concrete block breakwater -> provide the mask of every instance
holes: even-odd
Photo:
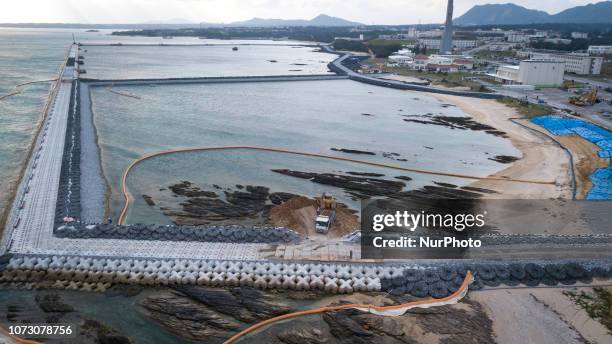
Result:
[[[32,282],[59,288],[80,286],[89,290],[101,291],[113,284],[170,285],[234,286],[248,286],[265,289],[322,290],[332,293],[350,293],[356,291],[379,291],[381,277],[390,278],[402,273],[402,267],[387,267],[371,265],[351,264],[285,263],[179,259],[148,260],[62,256],[17,256],[9,259],[0,275],[0,282]]]
[[[387,291],[392,295],[398,296],[406,294],[410,294],[416,297],[423,297],[430,296],[436,298],[444,297],[458,290],[468,271],[472,271],[475,280],[470,286],[470,290],[479,290],[485,287],[495,288],[503,285],[511,287],[522,285],[529,287],[562,285],[571,285],[581,282],[589,285],[594,278],[609,280],[612,276],[612,263],[583,264],[575,262],[568,263],[503,263],[481,264],[459,263],[455,265],[448,265],[430,269],[404,269],[401,275],[389,278],[385,277],[381,278],[381,290]]]
[[[442,298],[451,294],[459,288],[468,271],[472,271],[476,279],[469,289],[478,290],[486,287],[515,286],[521,284],[531,287],[540,285],[553,286],[558,284],[569,285],[579,282],[591,283],[594,278],[610,280],[612,273],[612,262],[528,263],[507,263],[473,264],[469,262],[448,263],[426,266],[407,265],[308,263],[281,262],[179,259],[145,259],[57,256],[44,256],[16,256],[0,259],[0,283],[34,283],[40,286],[97,291],[102,291],[114,284],[227,286],[247,286],[266,289],[321,290],[331,293],[349,293],[363,291],[385,291],[397,296],[408,294],[418,297]]]
[[[81,137],[80,130],[81,126],[80,103],[78,100],[79,92],[78,81],[73,81],[71,89],[68,119],[61,169],[56,206],[55,225],[57,226],[62,224],[65,217],[79,217],[81,212],[80,205],[80,178],[81,174],[80,165],[80,157]]]
[[[156,84],[180,84],[203,83],[230,83],[253,82],[270,82],[293,81],[322,80],[330,80],[347,79],[348,77],[344,75],[324,74],[314,74],[312,75],[283,75],[261,76],[241,76],[237,77],[233,76],[221,77],[196,77],[174,78],[142,79],[101,79],[81,78],[80,80],[87,83],[91,86],[145,85]]]
[[[125,225],[101,224],[92,224],[88,225],[79,223],[61,225],[55,229],[55,236],[62,238],[88,238],[111,239],[140,240],[185,241],[240,243],[294,243],[300,241],[300,236],[293,230],[281,227],[261,226],[242,226],[236,225],[202,226],[145,225],[141,224]]]

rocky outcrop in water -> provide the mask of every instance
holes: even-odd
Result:
[[[284,169],[274,169],[271,171],[281,174],[309,180],[315,183],[334,186],[343,189],[352,194],[361,198],[366,198],[372,196],[388,196],[400,192],[406,185],[405,183],[398,181],[379,179],[368,177],[363,177],[343,175],[328,173],[302,172]]]
[[[276,335],[279,340],[283,343],[288,344],[323,344],[330,343],[330,339],[320,329],[311,327],[301,326],[299,327],[293,326],[289,329],[285,330],[281,332]]]
[[[271,295],[249,287],[233,288],[228,290],[193,286],[175,286],[175,293],[165,292],[160,295],[150,296],[141,301],[140,305],[146,309],[149,317],[177,336],[190,340],[208,342],[222,342],[247,324],[293,311],[291,307],[277,300]]]
[[[429,114],[423,115],[403,115],[404,119],[403,120],[407,122],[443,126],[452,129],[482,131],[484,131],[489,134],[501,137],[507,137],[505,132],[497,130],[497,129],[491,126],[477,122],[469,117],[461,117],[437,115]]]
[[[495,161],[501,163],[508,164],[520,159],[520,158],[512,156],[502,155],[498,155],[492,158],[487,158],[490,160]]]
[[[180,184],[173,185],[168,188],[176,195],[187,197],[189,198],[181,203],[182,210],[164,210],[164,214],[170,217],[178,224],[205,224],[215,222],[240,219],[259,216],[264,210],[270,194],[268,187],[247,185],[244,190],[229,191],[225,191],[225,200],[219,198],[217,193],[210,191],[204,191],[188,182],[183,182]]]
[[[36,301],[41,310],[46,313],[67,313],[75,311],[72,306],[62,302],[60,296],[57,294],[47,294],[45,295],[37,295],[35,298]]]
[[[384,177],[385,175],[380,173],[362,172],[347,171],[346,174],[358,176],[373,177]]]
[[[230,336],[233,332],[237,331],[241,324],[230,316],[225,316],[215,311],[210,309],[205,305],[192,299],[178,295],[167,293],[168,294],[157,296],[150,296],[141,301],[140,305],[146,309],[149,317],[157,322],[169,331],[182,338],[195,341],[219,341]]]
[[[202,190],[198,187],[193,185],[190,181],[183,181],[182,182],[172,185],[168,187],[174,194],[187,197],[206,197],[215,198],[219,196],[215,192]]]
[[[333,151],[341,152],[346,153],[352,154],[371,155],[376,155],[376,153],[372,152],[359,150],[342,148],[329,148]]]
[[[223,289],[215,289],[203,288],[195,286],[180,286],[174,288],[178,291],[204,304],[213,309],[217,312],[231,316],[243,322],[253,322],[259,319],[264,319],[288,313],[293,309],[284,304],[276,302],[271,296],[251,287],[233,288],[229,290]]]
[[[148,195],[144,194],[142,196],[145,202],[149,206],[154,206],[156,205],[152,197]]]
[[[300,195],[284,192],[274,192],[269,195],[270,200],[274,205],[278,205],[283,203],[289,200],[297,197],[301,197]]]

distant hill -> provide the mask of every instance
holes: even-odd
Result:
[[[473,7],[461,16],[453,20],[453,23],[457,25],[489,25],[522,24],[539,23],[547,21],[550,15],[544,11],[532,10],[513,4],[493,4],[477,5]]]
[[[612,23],[612,1],[605,1],[603,2],[570,8],[552,16],[552,22],[586,23]]]
[[[329,16],[324,14],[322,14],[310,20],[298,19],[294,20],[278,19],[272,19],[254,18],[246,21],[234,22],[229,25],[236,26],[261,27],[286,26],[357,26],[363,25],[363,24],[346,20],[341,18]]]
[[[464,14],[453,20],[454,24],[466,26],[471,25],[502,25],[544,23],[612,23],[612,1],[603,1],[603,2],[570,8],[554,15],[538,10],[528,9],[524,7],[509,3],[505,4],[493,4],[477,5],[473,7]]]

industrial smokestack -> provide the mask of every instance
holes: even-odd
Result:
[[[444,31],[441,42],[440,47],[440,53],[443,54],[452,53],[452,43],[453,29],[452,25],[453,9],[453,0],[448,0],[445,25]]]

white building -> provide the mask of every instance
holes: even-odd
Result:
[[[517,84],[532,85],[540,87],[557,87],[562,86],[565,66],[564,62],[546,59],[532,59],[521,61],[519,66],[500,66],[497,70],[496,74],[492,75],[495,79],[508,84]]]
[[[548,38],[544,39],[544,42],[556,44],[562,44],[566,45],[571,44],[572,40],[571,39],[557,38]]]
[[[514,43],[520,43],[528,41],[528,36],[521,32],[510,32],[506,33],[507,42]]]
[[[551,59],[564,62],[565,64],[565,72],[572,73],[579,75],[600,75],[603,62],[603,57],[589,56],[588,54],[572,53],[544,53],[532,52],[530,57],[536,59]]]
[[[509,51],[516,47],[517,45],[516,43],[498,42],[494,43],[492,43],[488,45],[488,50],[495,51]]]
[[[476,47],[478,41],[474,40],[461,40],[453,39],[452,44],[453,42],[453,48],[459,50],[464,50]],[[423,38],[419,39],[419,44],[425,45],[427,49],[438,50],[440,49],[441,39],[439,38]]]
[[[417,38],[418,34],[418,30],[416,28],[412,27],[408,29],[407,34],[410,39],[412,39]]]
[[[388,57],[390,65],[391,64],[393,64],[401,66],[411,66],[414,62],[414,58],[409,56],[401,55],[392,55]]]
[[[416,70],[427,70],[439,72],[456,72],[464,70],[473,70],[474,62],[471,57],[460,55],[444,55],[434,54],[429,56],[425,55],[402,55],[394,54],[389,57],[389,63],[407,67]]]
[[[602,45],[600,46],[589,46],[587,52],[590,54],[597,55],[612,54],[612,45]]]
[[[574,39],[587,39],[588,37],[588,33],[582,32],[572,32],[571,34],[571,38]]]
[[[389,63],[394,64],[402,66],[409,66],[413,64],[415,55],[411,50],[407,49],[401,49],[395,53],[390,56],[389,57]]]

